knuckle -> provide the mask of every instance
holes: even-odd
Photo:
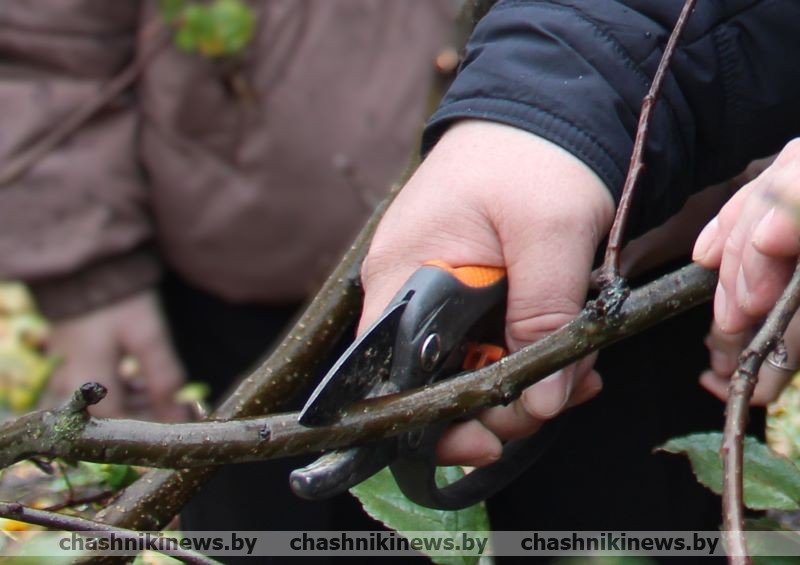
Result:
[[[746,331],[730,333],[723,332],[716,322],[713,321],[710,332],[706,337],[704,343],[710,349],[718,350],[728,353],[741,351],[749,340],[750,336],[750,331]]]
[[[722,207],[716,217],[720,234],[728,239],[739,218],[740,210],[738,204],[731,199],[729,202]],[[732,197],[735,198],[739,195]]]
[[[785,145],[776,162],[782,164],[795,160],[800,157],[800,137],[791,140]]]
[[[741,243],[738,239],[731,234],[725,240],[723,248],[723,254],[725,258],[729,260],[734,258],[738,259],[741,255],[742,251],[742,247]]]
[[[360,273],[362,283],[366,286],[371,282],[391,271],[396,267],[398,259],[397,247],[377,244],[373,244],[362,262]]]
[[[503,452],[503,448],[499,441],[487,447],[487,451],[483,455],[482,459],[477,466],[487,466],[492,464],[498,461],[502,458]]]

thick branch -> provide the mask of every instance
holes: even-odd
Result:
[[[615,315],[602,315],[606,306],[591,302],[577,318],[545,338],[483,369],[415,391],[360,402],[343,411],[341,420],[335,425],[323,428],[305,428],[299,425],[295,413],[243,420],[180,424],[164,424],[121,420],[87,419],[82,426],[63,426],[58,411],[33,413],[0,427],[0,464],[6,465],[21,458],[36,454],[94,461],[177,467],[230,463],[274,458],[374,441],[441,421],[447,421],[473,414],[479,409],[510,402],[527,387],[557,370],[589,354],[709,299],[716,280],[716,273],[691,265],[634,291]]]
[[[757,381],[760,368],[765,358],[779,342],[792,318],[800,306],[800,262],[783,294],[750,344],[740,357],[739,367],[731,379],[726,410],[726,417],[721,452],[724,470],[723,489],[723,523],[730,562],[739,565],[751,564],[744,534],[743,467],[744,438],[750,402]]]
[[[293,398],[297,391],[309,385],[323,363],[330,360],[330,353],[341,336],[360,313],[362,295],[358,286],[358,273],[376,225],[397,190],[375,211],[349,251],[327,281],[308,309],[267,362],[237,388],[233,394],[214,416],[221,419],[273,412],[281,409]],[[166,525],[188,500],[213,474],[213,468],[177,471],[152,470],[125,490],[115,504],[100,512],[97,518],[103,522],[136,529],[158,529]],[[476,19],[493,0],[475,0],[463,6],[453,43],[462,46],[475,24]],[[433,81],[428,98],[429,114],[433,111],[446,87],[446,82],[440,77]],[[416,153],[403,180],[416,168]]]
[[[115,537],[121,540],[133,540],[138,543],[142,540],[138,532],[113,527],[75,516],[70,516],[50,511],[33,509],[14,502],[0,502],[0,517],[37,525],[56,530],[82,532],[104,532],[113,533]],[[200,565],[214,565],[218,562],[201,554],[178,547],[164,547],[167,540],[156,538],[152,539],[156,547],[156,551],[169,555],[185,563]]]
[[[633,196],[644,168],[643,156],[653,112],[677,44],[685,28],[688,18],[697,0],[686,0],[675,26],[667,43],[650,88],[643,100],[630,163],[614,222],[610,232],[600,279],[602,286],[613,283],[620,277],[620,252]]]
[[[242,382],[213,415],[214,419],[224,420],[274,412],[283,408],[298,392],[308,387],[330,359],[331,352],[360,313],[362,294],[360,287],[359,271],[373,233],[386,208],[399,187],[376,210],[340,263],[298,321],[267,361]],[[97,516],[98,521],[132,529],[161,529],[176,515],[189,499],[213,474],[215,467],[176,470],[152,469],[125,490],[114,504],[100,511]],[[220,460],[212,458],[210,464],[220,464]]]

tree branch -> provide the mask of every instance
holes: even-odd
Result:
[[[757,382],[760,368],[766,357],[780,341],[788,325],[800,306],[800,261],[793,276],[781,297],[754,338],[739,358],[739,366],[731,379],[726,409],[726,417],[721,450],[724,471],[723,484],[723,525],[730,563],[738,565],[749,565],[751,561],[747,549],[744,531],[743,460],[745,430],[749,417],[749,404]]]
[[[349,250],[290,332],[265,362],[241,383],[231,395],[211,416],[216,420],[239,418],[278,411],[294,398],[299,390],[307,388],[331,360],[330,354],[360,313],[362,298],[359,271],[373,233],[386,208],[399,190],[398,185],[375,211]],[[153,469],[125,489],[115,503],[101,510],[96,517],[101,522],[128,528],[154,530],[162,528],[176,515],[189,499],[213,474],[215,467],[179,470]],[[210,464],[217,465],[220,461],[212,458]]]
[[[622,193],[606,249],[604,263],[601,269],[599,280],[602,286],[613,285],[620,279],[620,252],[633,196],[644,168],[643,155],[654,108],[657,101],[677,44],[684,30],[690,14],[697,0],[686,0],[667,43],[650,88],[643,100],[631,158]]]
[[[485,368],[413,391],[362,401],[343,411],[340,421],[329,427],[309,428],[298,425],[296,413],[241,420],[175,424],[89,418],[75,419],[74,413],[64,409],[32,413],[0,427],[0,466],[34,454],[92,461],[175,467],[199,466],[259,460],[371,442],[439,422],[468,416],[483,408],[508,403],[537,381],[596,350],[641,331],[652,325],[710,299],[717,275],[696,265],[690,265],[634,291],[615,315],[606,315],[600,300],[592,302],[572,321],[543,339]]]
[[[297,391],[311,383],[319,368],[329,361],[330,353],[341,336],[360,313],[362,297],[359,284],[359,269],[378,221],[400,187],[401,182],[373,214],[351,248],[302,317],[267,362],[246,380],[213,416],[221,419],[273,412],[282,409]],[[153,470],[125,489],[115,504],[99,512],[96,519],[107,523],[137,529],[158,529],[165,526],[179,511],[193,494],[212,476],[214,468],[175,471]],[[477,20],[495,0],[471,0],[465,4],[459,16],[452,44],[460,46],[464,44]],[[443,77],[436,76],[428,97],[429,114],[436,107],[447,84]],[[415,168],[418,158],[416,153],[402,180],[407,178]]]
[[[634,292],[618,309],[608,310],[605,297],[586,308],[578,318],[551,336],[483,370],[418,391],[361,403],[348,410],[339,424],[319,430],[310,430],[296,425],[296,415],[281,415],[244,422],[213,422],[172,426],[167,430],[149,428],[152,424],[84,418],[65,428],[54,424],[68,418],[64,413],[41,412],[2,427],[3,436],[18,440],[14,446],[4,442],[3,462],[29,455],[42,448],[81,459],[183,465],[191,458],[176,442],[155,446],[151,439],[176,439],[180,431],[193,436],[191,461],[206,453],[205,464],[275,457],[375,440],[438,421],[464,416],[484,407],[510,401],[527,386],[580,357],[710,298],[716,274],[691,266]],[[336,342],[361,309],[358,271],[380,213],[376,213],[353,247],[291,333],[258,371],[248,378],[213,416],[220,419],[239,418],[278,410],[318,373]],[[124,492],[118,502],[97,515],[99,520],[139,528],[161,528],[214,472],[210,467],[178,471],[151,471]],[[675,45],[695,0],[687,0],[643,106],[631,165],[603,268],[618,279],[618,252],[633,190],[642,169],[641,161],[651,112]],[[127,440],[122,445],[110,445],[116,439]],[[215,437],[200,435],[203,428]],[[39,431],[25,436],[24,429]]]
[[[56,530],[82,532],[107,532],[122,540],[132,540],[138,543],[142,540],[139,532],[113,527],[75,516],[70,516],[50,511],[33,509],[14,502],[0,502],[0,517],[37,525]],[[160,538],[154,538],[153,541],[157,551],[186,563],[197,565],[219,565],[219,562],[201,554],[178,547],[164,547],[167,540]]]

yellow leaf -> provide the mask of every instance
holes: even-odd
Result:
[[[34,302],[28,290],[22,283],[14,282],[0,282],[0,313],[9,314],[16,314],[35,311]]]

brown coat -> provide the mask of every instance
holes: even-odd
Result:
[[[28,280],[47,314],[64,317],[86,311],[152,285],[158,279],[160,259],[196,285],[232,301],[280,302],[301,299],[318,283],[366,217],[369,206],[397,178],[411,152],[415,132],[421,125],[434,56],[448,38],[451,0],[253,0],[259,21],[257,33],[245,54],[242,72],[254,95],[251,99],[230,93],[220,64],[167,46],[146,68],[134,90],[112,103],[14,183],[0,188],[0,278]],[[17,154],[128,65],[144,40],[136,34],[155,14],[152,0],[4,0],[0,15],[0,163]]]

